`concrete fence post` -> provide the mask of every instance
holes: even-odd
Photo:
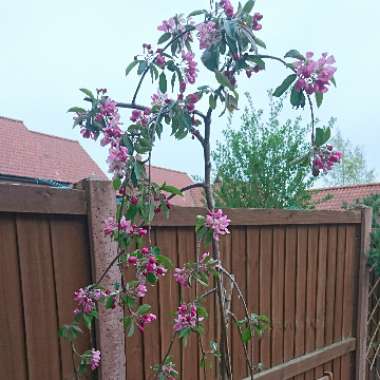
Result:
[[[111,241],[110,237],[105,237],[103,230],[105,218],[115,216],[116,206],[116,201],[115,192],[110,181],[99,180],[95,179],[87,179],[81,182],[81,186],[87,191],[88,211],[88,224],[91,253],[93,282],[97,281],[102,274],[117,255],[117,248],[116,243]],[[123,317],[123,311],[118,307],[113,310],[104,310],[104,308],[100,308],[99,317],[96,334],[97,348],[101,351],[102,357],[102,363],[100,369],[100,380],[125,380],[125,346],[123,325],[120,321]],[[105,287],[111,289],[116,282],[120,283],[121,279],[119,269],[114,266],[109,271],[101,283]]]

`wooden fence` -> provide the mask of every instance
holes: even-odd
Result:
[[[263,380],[295,379],[300,380],[317,379],[331,372],[334,380],[365,379],[366,330],[368,291],[365,250],[368,242],[369,212],[364,209],[347,211],[226,210],[232,221],[231,234],[221,240],[224,261],[243,288],[252,312],[268,315],[272,326],[261,339],[256,340],[252,356],[265,367],[255,378]],[[90,182],[84,184],[84,190],[58,190],[39,187],[0,185],[0,290],[2,305],[0,312],[0,343],[1,379],[32,380],[71,379],[72,363],[68,344],[57,339],[57,327],[72,318],[72,292],[94,280],[114,255],[114,246],[103,238],[101,222],[112,210],[114,203],[110,183]],[[158,361],[168,346],[172,329],[172,314],[179,302],[194,295],[194,289],[179,289],[170,275],[149,292],[146,301],[159,316],[159,325],[147,327],[145,332],[124,340],[119,321],[120,313],[107,318],[101,313],[96,337],[97,345],[103,352],[103,365],[100,375],[103,380],[135,380],[151,378],[150,366]],[[174,209],[168,221],[160,219],[154,223],[153,239],[177,266],[195,258],[196,244],[193,226],[196,215],[206,213],[202,208]],[[195,336],[190,336],[187,348],[175,344],[173,356],[183,380],[206,379],[198,364],[200,355]],[[231,329],[233,378],[240,380],[248,375],[236,329]],[[211,316],[206,322],[205,346],[215,336],[217,325],[214,316],[215,300],[211,298],[206,303]],[[238,299],[234,297],[232,307],[237,317],[244,317]],[[216,365],[206,368],[207,379],[216,379]],[[106,280],[110,285],[118,276],[114,271]],[[83,348],[90,341],[86,336],[81,343]]]

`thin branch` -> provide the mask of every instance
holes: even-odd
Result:
[[[254,373],[254,369],[253,364],[250,359],[248,351],[247,346],[244,342],[242,332],[240,327],[238,323],[238,320],[235,315],[231,312],[229,312],[236,325],[239,332],[240,338],[243,346],[246,359],[248,366],[249,366],[251,379],[253,379]]]
[[[192,189],[201,187],[204,188],[205,188],[205,184],[203,183],[196,183],[185,187],[179,190],[182,192],[185,192]],[[170,200],[176,196],[176,194],[172,194],[166,199],[169,200]]]
[[[159,366],[159,371],[157,373],[155,378],[158,379],[159,374],[160,376],[160,371],[162,368],[164,364],[169,356],[176,338],[177,334],[178,333],[174,333],[172,337],[167,351],[164,357]]]
[[[310,109],[311,115],[311,129],[312,127],[311,140],[312,146],[314,146],[315,142],[315,120],[314,109],[312,101],[310,95],[307,95],[307,97]]]
[[[269,59],[277,61],[281,63],[287,67],[287,68],[291,68],[288,63],[284,60],[278,57],[269,55],[254,55],[257,57],[263,59]],[[294,72],[294,69],[293,70]]]
[[[244,308],[247,320],[249,323],[249,319],[250,319],[248,307],[241,289],[238,284],[233,275],[230,274],[226,269],[221,266],[219,266],[218,269],[227,276],[234,285],[238,293],[239,297],[240,298]]]
[[[75,361],[75,357],[76,351],[74,344],[74,342],[71,342],[71,353],[73,366],[75,377],[76,380],[79,380],[79,376]]]
[[[130,109],[134,109],[144,111],[148,108],[144,106],[131,103],[118,102],[116,107]]]

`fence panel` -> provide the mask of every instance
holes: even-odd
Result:
[[[365,259],[363,255],[367,233],[364,211],[337,211],[225,210],[232,220],[231,234],[221,239],[222,258],[226,268],[234,273],[247,299],[249,310],[258,314],[266,314],[271,321],[271,327],[261,339],[256,338],[249,352],[256,364],[261,363],[265,369],[255,378],[266,380],[292,379],[299,380],[315,379],[331,371],[336,379],[362,379],[354,374],[358,369],[354,355],[359,339],[361,349],[366,340],[365,330],[361,329],[364,313],[360,312],[365,290]],[[57,327],[71,320],[73,307],[72,294],[74,290],[93,281],[94,265],[103,266],[107,263],[98,259],[109,247],[102,236],[101,223],[105,209],[99,211],[110,192],[108,188],[95,185],[88,190],[60,190],[21,186],[0,185],[0,293],[5,306],[0,312],[0,356],[3,360],[1,379],[62,380],[72,378],[72,361],[70,346],[57,338]],[[172,276],[168,276],[151,290],[145,301],[151,304],[160,321],[157,325],[147,326],[143,336],[138,331],[133,338],[125,338],[126,371],[117,380],[151,379],[151,368],[165,353],[172,334],[171,318],[179,302],[188,302],[196,293],[196,289],[179,289]],[[153,226],[152,239],[177,266],[196,257],[197,247],[193,224],[197,214],[205,214],[205,210],[197,208],[175,208],[169,220],[157,219]],[[199,367],[201,352],[196,337],[191,335],[187,347],[177,343],[173,355],[182,379],[216,379],[218,371],[216,360],[211,359],[205,370]],[[238,333],[229,326],[232,349],[233,378],[239,380],[249,375]],[[202,341],[204,349],[209,351],[209,342],[219,335],[219,321],[215,319],[216,297],[211,295],[204,304],[209,309],[209,319],[205,322],[206,334]],[[103,363],[106,369],[116,357],[111,353],[113,336],[109,330],[114,324],[105,325],[101,316],[97,345],[108,347]],[[232,302],[232,310],[238,319],[244,318],[244,312],[236,296]],[[86,335],[79,344],[80,351],[89,347],[90,337]],[[102,371],[102,380],[114,378]]]

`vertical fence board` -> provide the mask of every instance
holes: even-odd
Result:
[[[232,236],[232,255],[231,259],[232,269],[236,281],[241,288],[245,297],[246,281],[246,267],[247,263],[246,261],[247,257],[246,252],[246,232],[245,228],[234,228]],[[239,379],[244,378],[247,374],[247,368],[246,359],[243,353],[242,344],[237,326],[231,321],[232,337],[232,355],[233,377]],[[243,304],[236,291],[233,292],[232,305],[232,311],[238,320],[245,319],[245,314]]]
[[[317,270],[318,250],[319,230],[315,227],[309,227],[308,236],[307,270],[307,278],[306,321],[305,342],[306,354],[315,350],[316,334],[316,305],[317,283]],[[314,380],[314,369],[305,373],[305,380]]]
[[[25,339],[24,322],[23,302],[20,278],[20,272],[18,256],[15,223],[14,217],[10,215],[0,215],[0,240],[1,244],[0,265],[0,296],[3,306],[0,312],[0,343],[1,375],[5,379],[23,380],[27,378],[26,345]]]
[[[320,349],[324,347],[325,327],[325,315],[326,281],[326,273],[327,253],[328,231],[326,226],[321,226],[319,233],[318,267],[317,272],[317,284],[316,315],[316,349]],[[322,377],[323,373],[323,366],[319,366],[321,367],[316,368],[315,373],[316,378]]]
[[[334,326],[335,304],[336,271],[337,249],[337,226],[330,226],[328,229],[328,244],[327,267],[327,271],[326,290],[325,323],[325,344],[328,345],[334,343]],[[324,364],[324,371],[332,371],[332,362]]]
[[[58,316],[59,326],[70,323],[73,318],[73,311],[75,307],[73,296],[74,291],[91,283],[91,268],[86,223],[82,218],[70,217],[49,217],[52,252],[56,289]],[[62,375],[63,379],[70,379],[74,372],[72,357],[71,348],[67,341],[61,339],[60,344],[62,368]],[[91,347],[89,334],[86,332],[76,343],[78,352],[83,352]]]
[[[259,314],[260,312],[260,278],[259,274],[260,262],[260,230],[257,228],[247,227],[247,299],[249,311]],[[257,338],[255,335],[250,348],[250,354],[253,362],[256,366],[260,360],[260,351],[259,353],[260,346]]]
[[[295,324],[296,318],[295,314],[296,306],[296,271],[297,249],[297,239],[296,241],[297,232],[295,227],[288,227],[286,230],[286,241],[285,264],[285,274],[284,299],[284,315],[285,313],[284,322],[284,361],[288,361],[294,357],[295,349],[295,340],[294,335],[296,328]]]
[[[346,234],[345,226],[339,226],[338,229],[337,257],[336,274],[336,287],[335,294],[336,304],[335,308],[334,329],[334,340],[337,341],[341,340],[342,334],[343,307],[344,266],[345,258],[345,247],[346,239],[345,232]],[[334,360],[333,369],[334,376],[341,378],[341,359],[339,358]]]
[[[273,239],[273,266],[272,279],[273,283],[272,290],[272,309],[271,324],[272,328],[271,332],[272,346],[272,361],[271,365],[274,366],[283,362],[284,360],[284,278],[285,256],[285,229],[277,226],[274,230]],[[291,230],[286,230],[287,243],[291,241],[290,239],[295,238],[295,228]],[[286,305],[287,308],[290,305]]]
[[[307,256],[308,232],[307,227],[297,227],[297,263],[296,286],[296,311],[295,350],[295,356],[298,357],[305,353],[305,333],[306,321],[305,322],[306,315],[306,302]],[[304,375],[297,375],[294,380],[304,380]]]
[[[261,252],[260,263],[260,314],[270,317],[271,313],[271,285],[272,281],[271,277],[272,273],[272,252],[273,232],[272,228],[265,227],[261,229],[260,248]],[[271,361],[271,348],[270,331],[266,331],[260,341],[260,353],[261,357],[260,360],[265,368],[269,368]]]
[[[21,275],[24,309],[29,376],[29,380],[54,379],[60,379],[60,352],[58,334],[58,323],[54,276],[51,252],[51,245],[48,220],[46,218],[19,216],[17,220],[17,232],[19,248]]]

